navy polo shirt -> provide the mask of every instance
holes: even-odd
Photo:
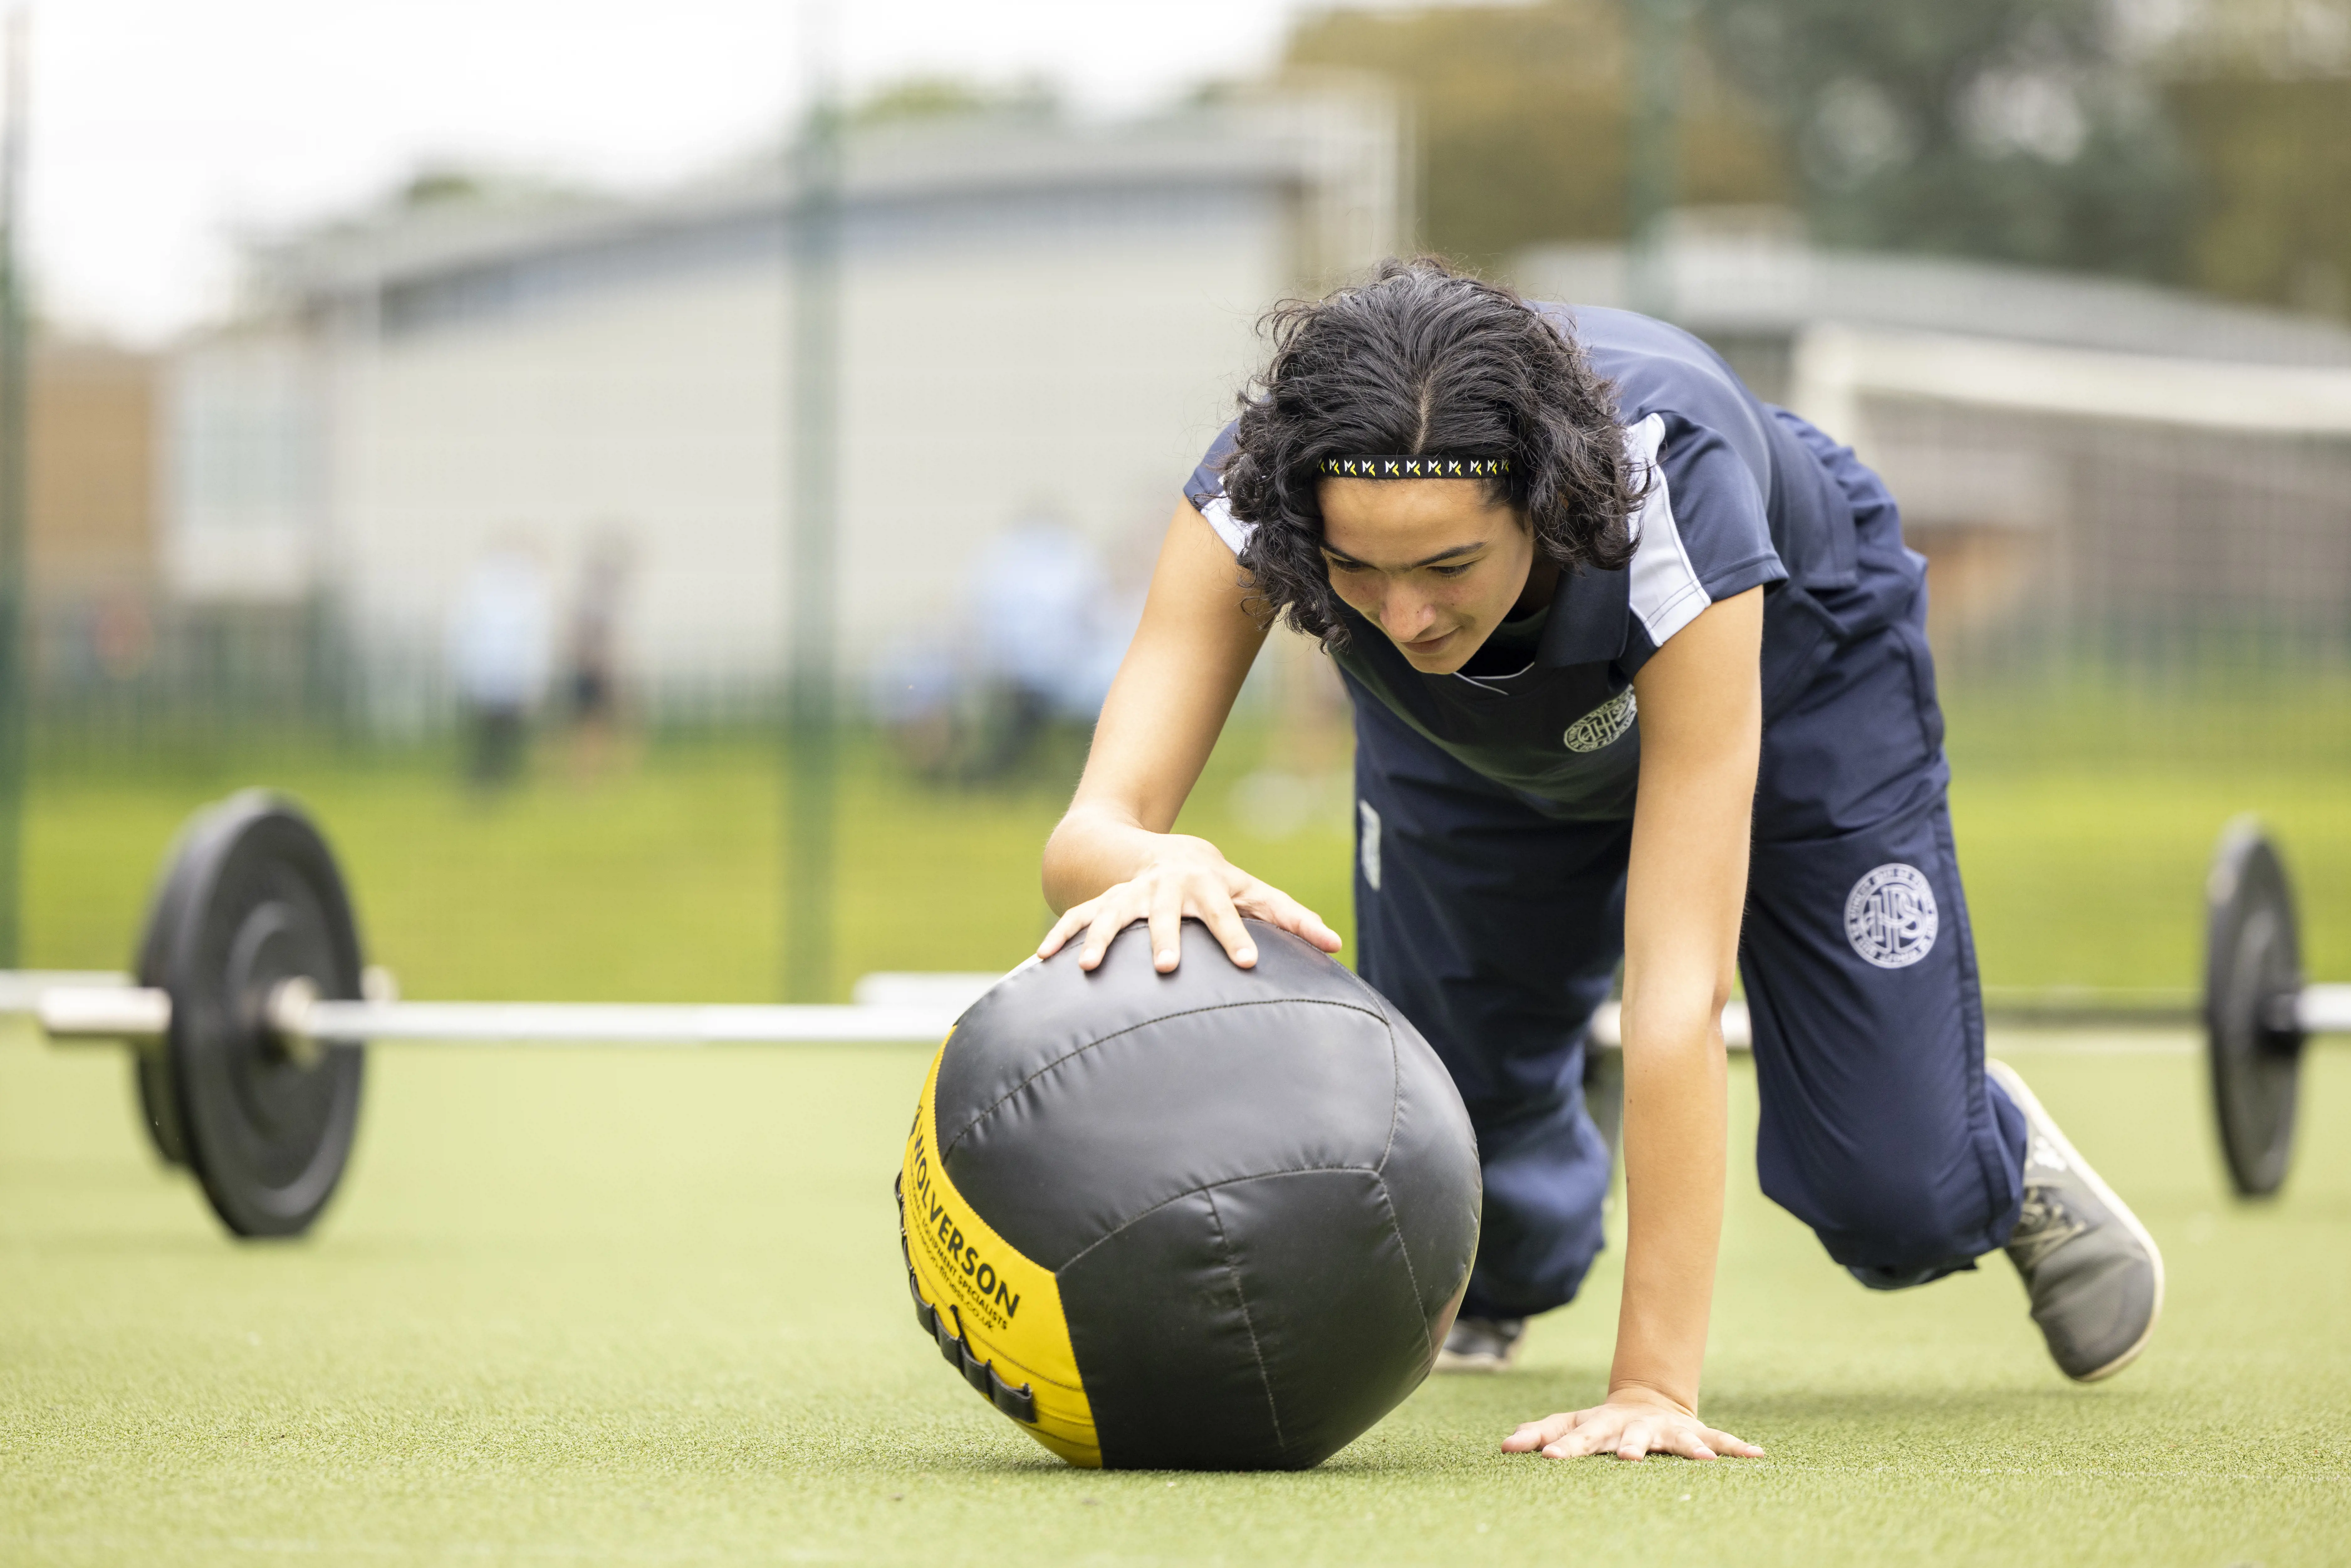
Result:
[[[1614,384],[1627,452],[1655,480],[1632,525],[1636,552],[1625,569],[1563,574],[1530,665],[1511,674],[1427,674],[1416,671],[1378,628],[1343,606],[1350,639],[1332,653],[1352,685],[1457,758],[1552,817],[1591,820],[1629,816],[1637,770],[1638,736],[1630,679],[1653,653],[1712,603],[1754,588],[1792,581],[1814,591],[1851,586],[1856,575],[1852,507],[1781,413],[1755,397],[1710,348],[1681,329],[1626,311],[1533,304],[1582,348],[1595,371]],[[1783,594],[1767,601],[1764,660],[1765,705],[1821,650],[1822,618],[1782,612]],[[1238,556],[1253,528],[1232,516],[1220,475],[1235,439],[1228,424],[1195,470],[1184,494]]]

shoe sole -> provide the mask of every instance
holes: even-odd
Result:
[[[2057,1146],[2071,1168],[2081,1175],[2097,1196],[2146,1249],[2154,1269],[2154,1301],[2148,1322],[2137,1339],[2116,1357],[2088,1373],[2066,1375],[2081,1384],[2104,1380],[2129,1365],[2144,1351],[2159,1322],[2165,1298],[2165,1268],[2159,1248],[2132,1210],[2082,1156],[2015,1070],[1998,1059],[1986,1059],[1986,1072],[2001,1084],[2024,1114]]]
[[[1447,1350],[1440,1351],[1434,1363],[1432,1371],[1442,1374],[1492,1375],[1510,1370],[1515,1358],[1515,1346],[1512,1353],[1502,1356],[1465,1354]]]

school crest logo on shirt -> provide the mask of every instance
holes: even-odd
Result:
[[[1634,691],[1628,687],[1567,727],[1562,737],[1566,749],[1583,754],[1596,751],[1614,742],[1633,727],[1638,712]]]
[[[1931,951],[1938,930],[1938,908],[1926,875],[1909,864],[1896,862],[1876,866],[1856,882],[1846,902],[1844,921],[1847,936],[1857,954],[1869,964],[1886,969],[1903,968],[1922,960]]]

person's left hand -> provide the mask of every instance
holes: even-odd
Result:
[[[1604,1405],[1523,1424],[1500,1445],[1506,1453],[1541,1452],[1545,1458],[1562,1458],[1610,1454],[1625,1460],[1639,1460],[1654,1451],[1708,1461],[1723,1455],[1761,1458],[1763,1450],[1730,1434],[1705,1425],[1694,1412],[1646,1388],[1628,1387],[1613,1391]]]

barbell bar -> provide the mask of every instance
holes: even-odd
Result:
[[[0,972],[0,1012],[29,1012],[53,1041],[131,1043],[138,1092],[159,1152],[194,1173],[221,1219],[240,1236],[296,1235],[312,1224],[339,1183],[355,1129],[364,1046],[399,1041],[698,1046],[936,1040],[948,1031],[972,994],[817,1006],[404,1001],[383,971],[364,966],[347,889],[325,839],[300,809],[280,796],[248,790],[196,814],[174,845],[149,910],[135,975],[75,971]],[[2200,1009],[2063,993],[1991,1002],[2022,1022],[2203,1022],[2220,1138],[2236,1188],[2248,1196],[2275,1191],[2290,1162],[2302,1046],[2311,1034],[2351,1032],[2351,985],[2303,985],[2294,899],[2275,848],[2249,819],[2225,831],[2207,884],[2207,969]],[[1593,1043],[1606,1053],[1619,1045],[1621,1014],[1612,1002],[1593,1019]],[[1752,1037],[1746,1008],[1734,1001],[1723,1015],[1725,1043],[1744,1050]],[[1610,1081],[1614,1062],[1601,1057],[1598,1078]],[[974,995],[986,977],[959,980]]]
[[[2271,1027],[2282,1030],[2297,1030],[2305,1034],[2351,1033],[2351,984],[2306,984],[2289,998],[2283,998],[2271,1014]]]
[[[314,1061],[329,1045],[400,1042],[599,1044],[696,1046],[736,1044],[843,1043],[937,1040],[958,1015],[935,1008],[863,1004],[818,1005],[441,1002],[323,998],[310,978],[295,975],[274,984],[263,1006],[264,1029],[277,1048],[295,1060]],[[168,1038],[173,1004],[167,989],[127,984],[57,986],[39,992],[31,1009],[47,1036],[58,1042],[124,1042],[140,1049],[160,1049]]]
[[[330,1044],[405,1042],[674,1045],[889,1042],[935,1040],[945,1034],[958,1014],[933,1008],[866,1004],[837,1005],[672,1004],[403,1001],[378,996],[355,1001],[323,998],[313,981],[298,975],[276,983],[263,1007],[266,1031],[279,1050],[295,1058],[311,1058]],[[29,1013],[54,1043],[127,1044],[138,1050],[160,1050],[169,1036],[172,998],[163,988],[139,986],[131,977],[89,972],[0,972],[0,1012]],[[1604,1050],[1621,1047],[1621,1004],[1610,1000],[1593,1015],[1593,1043]],[[1729,1049],[1750,1049],[1752,1031],[1744,1004],[1734,1000],[1723,1011],[1723,1030]]]

